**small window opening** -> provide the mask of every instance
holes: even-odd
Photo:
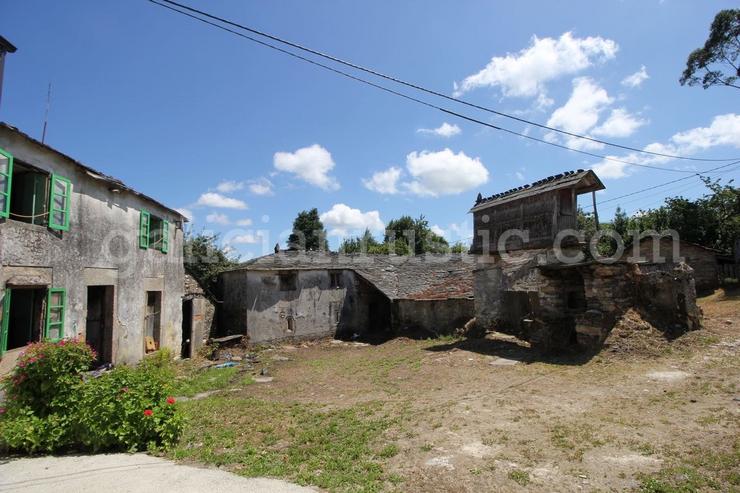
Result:
[[[161,291],[147,291],[146,298],[145,333],[146,348],[147,352],[153,351],[159,349],[160,345],[161,310]]]
[[[21,162],[16,160],[13,167],[11,195],[9,215],[10,219],[31,224],[46,225],[48,221],[48,215],[49,175]]]
[[[287,272],[279,274],[279,283],[280,291],[296,291],[296,284],[297,276],[295,272]]]
[[[335,288],[342,288],[343,286],[342,273],[341,271],[331,271],[329,272],[330,278],[330,287],[334,289]]]
[[[161,249],[162,240],[163,236],[163,219],[157,216],[151,215],[150,218],[150,242],[149,247],[155,249]]]

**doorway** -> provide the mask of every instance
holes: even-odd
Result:
[[[192,357],[192,340],[193,336],[192,332],[193,326],[193,299],[187,299],[183,300],[182,309],[182,335],[181,358],[185,359]]]
[[[97,358],[96,363],[100,365],[108,363],[112,363],[113,331],[114,299],[114,286],[88,286],[87,291],[86,339],[87,344],[91,346],[97,353]]]
[[[145,340],[149,339],[153,344],[147,347],[147,352],[159,349],[160,345],[161,308],[161,291],[147,291],[146,296],[145,334]]]
[[[0,337],[0,353],[22,347],[41,339],[44,307],[46,298],[46,288],[17,288],[5,288],[3,303],[2,337]]]

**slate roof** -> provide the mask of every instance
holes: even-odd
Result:
[[[181,218],[185,223],[189,220],[180,212],[167,206],[147,195],[137,191],[125,184],[117,178],[107,175],[88,166],[52,147],[43,143],[5,122],[0,122],[0,128],[4,128],[27,140],[32,142],[36,145],[40,146],[57,154],[68,160],[88,174],[92,178],[103,181],[114,187],[140,197],[165,209],[171,213]]]
[[[473,297],[473,269],[475,265],[475,256],[465,254],[402,256],[347,254],[320,252],[282,251],[245,262],[231,271],[328,270],[332,269],[351,270],[373,285],[390,299],[437,300]]]
[[[564,188],[575,187],[578,194],[592,191],[603,190],[605,187],[596,174],[591,170],[586,170],[580,169],[576,171],[569,171],[542,179],[531,184],[524,185],[510,190],[487,197],[479,196],[470,212],[488,208],[554,190]]]

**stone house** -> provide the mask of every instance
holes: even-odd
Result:
[[[718,264],[718,256],[722,256],[720,251],[685,241],[680,239],[674,244],[673,238],[669,236],[658,237],[646,236],[640,240],[638,249],[640,257],[645,258],[648,263],[658,263],[662,261],[673,263],[679,259],[681,259],[692,268],[697,291],[712,291],[720,286],[720,272]],[[628,248],[624,255],[634,255],[632,248]]]
[[[381,338],[385,335],[421,333],[427,336],[447,332],[462,326],[473,317],[472,280],[473,260],[469,255],[424,256],[350,255],[322,252],[285,251],[255,259],[221,275],[220,281],[223,294],[221,325],[230,333],[246,333],[252,343],[291,339],[303,339],[329,336],[346,337],[360,336]]]
[[[630,307],[638,309],[642,315],[671,332],[699,328],[700,313],[696,305],[695,287],[691,268],[682,263],[631,263],[622,259],[594,260],[585,255],[581,238],[574,234],[578,195],[603,189],[603,185],[593,171],[580,170],[554,176],[529,185],[484,199],[479,195],[473,208],[475,238],[471,251],[479,255],[474,277],[476,323],[482,328],[513,334],[544,350],[560,349],[575,345],[594,347],[603,342],[619,316]]]
[[[96,349],[101,363],[135,363],[150,347],[167,347],[180,353],[184,270],[182,252],[184,217],[178,212],[108,176],[85,165],[2,122],[0,127],[0,352],[3,367],[8,367],[26,344],[43,339],[83,338]]]

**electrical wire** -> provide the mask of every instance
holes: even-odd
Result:
[[[191,14],[184,12],[155,0],[148,0],[149,2],[199,21],[290,56],[356,81],[405,99],[456,117],[462,119],[517,136],[551,146],[605,160],[632,166],[671,172],[695,174],[695,171],[655,166],[629,161],[586,151],[542,139],[476,119],[442,107],[351,74],[300,55],[274,45]]]
[[[483,111],[544,129],[573,137],[608,146],[645,154],[680,160],[708,162],[718,162],[735,160],[739,158],[712,159],[698,158],[655,152],[619,144],[571,132],[532,121],[470,102],[464,99],[456,98],[408,81],[357,64],[273,35],[206,12],[171,0],[159,0],[166,3],[188,11],[246,31],[297,49],[378,77],[428,94]],[[190,15],[185,12],[175,9],[154,0],[148,1],[183,14]]]

